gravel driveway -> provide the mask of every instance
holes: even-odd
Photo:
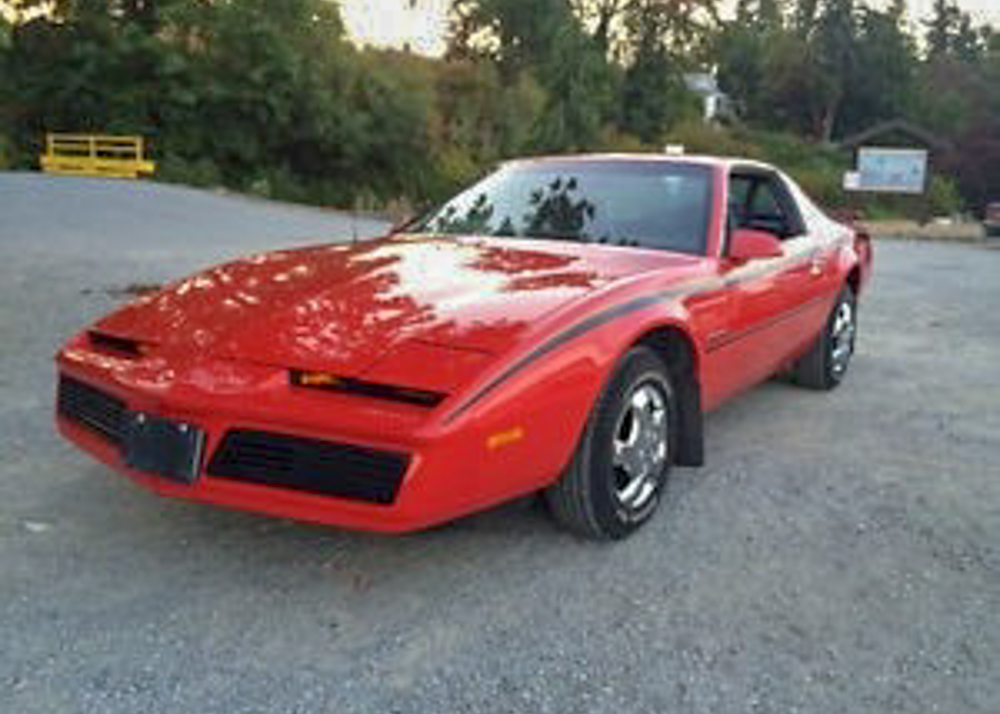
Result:
[[[708,466],[677,471],[659,516],[632,539],[611,546],[581,542],[557,530],[531,502],[524,501],[420,535],[379,538],[156,498],[79,454],[56,437],[51,426],[52,351],[71,331],[115,305],[115,290],[134,283],[158,282],[227,256],[306,240],[371,234],[381,226],[336,214],[158,185],[0,174],[0,687],[0,713],[63,713],[520,712],[893,713],[994,714],[1000,710],[1000,252],[979,247],[887,242],[877,245],[875,283],[863,302],[860,350],[845,385],[831,394],[812,393],[773,381],[708,417]]]

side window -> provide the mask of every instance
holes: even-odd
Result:
[[[757,177],[754,183],[743,225],[747,227],[768,231],[786,239],[802,234],[804,230],[802,220],[795,206],[794,200],[783,183],[772,175],[762,175]]]
[[[737,215],[741,214],[745,209],[753,182],[752,178],[745,176],[735,175],[730,177],[728,196],[728,205],[730,212]]]
[[[727,227],[729,231],[744,225],[747,217],[747,205],[753,185],[753,179],[748,176],[731,174],[728,187],[727,212]]]
[[[735,173],[730,175],[728,198],[728,222],[730,230],[737,227],[750,228],[767,231],[785,239],[799,235],[805,231],[802,220],[795,206],[795,201],[783,182],[769,172],[749,170],[745,173]]]
[[[754,219],[773,219],[783,217],[783,212],[774,191],[774,187],[771,181],[762,180],[757,183],[749,209],[750,216]]]

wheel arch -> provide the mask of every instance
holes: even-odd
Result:
[[[861,282],[862,278],[861,273],[861,268],[859,264],[855,264],[849,271],[846,278],[846,284],[851,288],[854,295],[858,296],[861,289]]]
[[[694,341],[686,330],[675,324],[665,324],[647,328],[629,347],[644,346],[653,350],[665,364],[676,392],[679,410],[677,424],[679,430],[675,463],[686,466],[701,466],[704,462],[703,415],[701,407],[701,386],[699,376],[699,354]]]

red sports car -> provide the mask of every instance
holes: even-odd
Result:
[[[549,157],[508,163],[452,200],[387,237],[357,244],[329,244],[257,255],[206,270],[124,306],[72,338],[58,353],[57,423],[61,432],[83,450],[161,494],[358,529],[409,532],[542,490],[555,518],[578,533],[595,538],[622,538],[645,522],[658,505],[671,464],[701,465],[703,414],[733,395],[785,369],[803,386],[830,390],[842,381],[854,348],[857,301],[870,275],[872,255],[868,236],[828,218],[790,179],[767,165],[744,160],[646,155]]]

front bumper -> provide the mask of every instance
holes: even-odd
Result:
[[[458,418],[449,417],[449,409],[463,397],[460,390],[433,407],[387,401],[368,396],[294,386],[285,368],[188,352],[170,352],[155,346],[125,355],[95,348],[83,333],[69,342],[56,356],[58,374],[109,395],[127,415],[140,412],[155,419],[185,424],[204,432],[202,461],[188,484],[128,467],[120,440],[56,413],[57,428],[67,439],[102,462],[159,494],[353,529],[392,532],[417,530],[478,511],[549,486],[568,464],[603,378],[589,349],[556,352],[513,378]],[[368,453],[405,455],[406,465],[392,494],[368,501],[336,495],[285,479],[281,469],[259,461],[251,477],[233,478],[212,466],[228,436],[236,432],[342,445]],[[356,473],[350,497],[366,490],[364,463]],[[326,462],[326,453],[307,457]]]
[[[471,448],[463,429],[432,437],[425,433],[432,418],[431,410],[404,404],[388,404],[351,395],[320,393],[288,385],[287,371],[258,365],[225,362],[169,367],[157,360],[129,360],[72,347],[60,351],[57,360],[60,382],[71,381],[108,398],[126,414],[140,413],[196,426],[205,433],[203,455],[192,483],[184,483],[127,466],[122,433],[67,414],[62,396],[57,400],[56,423],[61,435],[108,466],[161,495],[199,501],[295,519],[365,530],[396,532],[416,530],[489,505],[498,499],[465,478],[464,464],[475,468],[480,449]],[[260,434],[297,443],[346,446],[350,451],[346,457],[353,466],[351,488],[334,495],[283,472],[281,465],[269,460],[262,469],[259,459],[274,459],[273,454],[256,454],[259,462],[239,474],[232,470],[232,439],[245,434]],[[364,472],[366,455],[405,455],[397,483],[390,492]],[[307,455],[313,465],[329,464],[330,452]]]

